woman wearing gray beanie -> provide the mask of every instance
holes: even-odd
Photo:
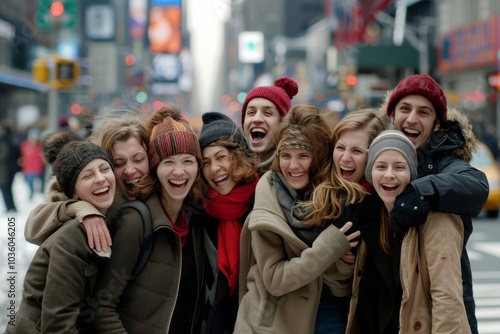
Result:
[[[394,206],[395,199],[411,181],[417,178],[417,153],[412,143],[402,132],[395,130],[386,130],[376,137],[369,147],[367,165],[365,175],[367,180],[374,188],[384,205],[380,211],[371,222],[364,222],[360,229],[362,241],[358,250],[354,273],[353,290],[347,333],[470,333],[462,293],[462,282],[460,260],[463,244],[464,228],[458,215],[430,211],[425,224],[411,228],[404,234],[395,232],[389,228],[389,215]]]
[[[99,264],[101,257],[87,245],[87,235],[84,227],[76,218],[66,223],[43,242],[35,254],[26,274],[21,305],[15,317],[7,324],[6,333],[91,333],[87,323],[81,318],[86,300],[93,293]],[[69,198],[90,202],[103,216],[107,213],[114,200],[116,183],[110,158],[102,148],[89,142],[76,140],[66,133],[55,133],[47,136],[42,143],[44,157],[52,166],[54,174],[65,195]]]

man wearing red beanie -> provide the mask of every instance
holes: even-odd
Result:
[[[288,112],[291,107],[291,100],[298,92],[298,85],[294,80],[288,77],[281,77],[276,79],[273,86],[261,86],[253,88],[247,95],[243,104],[241,112],[242,115],[241,122],[244,134],[250,149],[260,157],[259,174],[262,174],[268,170],[274,158],[276,148],[272,140],[272,134],[282,119]]]
[[[472,333],[477,333],[477,320],[475,316],[475,305],[472,288],[472,277],[470,263],[466,249],[466,243],[472,232],[472,218],[480,213],[488,197],[489,187],[485,174],[468,164],[475,145],[475,139],[465,117],[456,111],[448,110],[445,94],[439,84],[427,74],[411,76],[401,80],[390,95],[383,109],[392,122],[395,129],[403,132],[412,142],[417,149],[418,163],[418,178],[412,181],[403,193],[397,197],[389,218],[391,227],[395,232],[404,233],[408,228],[424,224],[429,210],[453,213],[461,216],[464,226],[464,244],[461,259],[463,295],[469,323]],[[457,116],[452,119],[447,119],[451,111]]]

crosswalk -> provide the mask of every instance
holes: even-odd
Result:
[[[478,320],[478,331],[482,334],[500,334],[500,271],[488,271],[486,272],[474,272],[474,294],[476,306],[476,316]],[[497,283],[492,283],[495,279]]]
[[[473,270],[473,277],[474,297],[476,305],[476,315],[478,322],[478,330],[480,334],[500,334],[500,242],[493,241],[484,233],[480,232],[473,236],[475,240],[469,243],[468,252]],[[482,268],[478,270],[473,268]]]

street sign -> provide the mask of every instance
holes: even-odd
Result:
[[[263,33],[258,31],[250,32],[240,32],[239,36],[239,40],[238,55],[240,62],[245,63],[260,63],[264,61],[265,52],[264,51],[264,37]]]

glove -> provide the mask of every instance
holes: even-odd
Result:
[[[432,206],[431,201],[423,196],[419,196],[413,186],[408,185],[404,192],[397,196],[394,204],[394,208],[391,210],[389,218],[389,224],[392,230],[398,233],[405,233],[409,228],[421,225],[426,221],[428,212],[431,210]]]

